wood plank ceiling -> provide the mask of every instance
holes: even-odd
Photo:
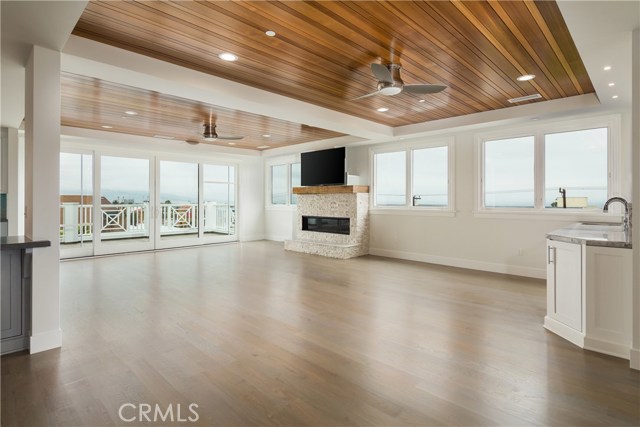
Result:
[[[206,104],[186,99],[147,90],[116,84],[93,78],[63,72],[61,76],[62,110],[62,125],[73,127],[95,129],[142,136],[157,137],[215,145],[232,145],[237,148],[260,149],[274,148],[343,136],[343,134],[327,130],[264,116]],[[217,124],[216,132],[221,136],[243,136],[240,140],[219,140],[208,142],[202,139],[203,125],[210,121]]]
[[[74,34],[251,86],[394,127],[509,107],[508,99],[539,93],[541,97],[537,102],[595,92],[556,3],[552,1],[249,1],[236,2],[152,1],[103,2],[91,1],[76,26]],[[401,63],[404,83],[444,84],[449,87],[441,93],[428,95],[401,94],[394,96],[374,96],[358,100],[353,98],[375,91],[377,81],[371,73],[370,63]],[[231,52],[240,58],[235,62],[224,62],[217,57],[220,52]],[[535,80],[520,82],[515,78],[524,74],[535,74]],[[231,132],[247,133],[231,120],[228,125]],[[73,110],[74,96],[68,96],[69,110]],[[75,123],[83,120],[71,115],[66,119]],[[390,108],[386,113],[377,112],[378,107]],[[268,30],[276,32],[273,38],[264,33]]]

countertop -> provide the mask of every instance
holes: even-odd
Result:
[[[25,249],[47,247],[51,246],[51,242],[47,240],[32,240],[28,237],[24,236],[8,236],[0,238],[0,244],[1,250],[8,250]]]
[[[589,246],[595,246],[632,249],[631,232],[625,232],[622,226],[618,224],[596,223],[577,223],[551,232],[547,234],[547,238],[554,240],[580,244],[584,243]]]

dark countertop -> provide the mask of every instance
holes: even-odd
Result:
[[[51,246],[51,242],[47,240],[32,240],[28,237],[24,236],[8,236],[0,238],[0,246],[1,250],[8,250],[25,249],[47,247]]]
[[[623,229],[621,225],[600,223],[602,224],[590,223],[578,223],[554,231],[547,234],[548,239],[580,244],[584,243],[588,246],[595,246],[621,248],[628,249],[632,249],[631,237],[631,233]]]

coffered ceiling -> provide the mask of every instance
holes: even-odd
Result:
[[[91,0],[73,31],[76,35],[384,125],[395,127],[510,107],[508,99],[537,94],[542,97],[529,103],[562,98],[595,92],[555,1],[317,1],[198,2],[190,1],[96,2]],[[155,112],[146,124],[141,116],[136,127],[127,128],[126,132],[146,134],[166,134],[183,139],[215,110],[219,121],[218,133],[257,135],[244,141],[246,149],[264,145],[257,136],[274,132],[262,126],[269,118],[181,100],[163,98],[161,94],[144,93],[102,81],[91,81],[67,74],[63,79],[63,124],[97,129],[105,123],[101,111],[111,109],[117,116],[135,97],[138,108]],[[370,63],[399,63],[402,67],[402,78],[406,84],[422,83],[446,85],[447,89],[437,94],[421,95],[403,93],[393,96],[377,95],[357,100],[353,99],[376,90],[377,79],[371,74]],[[283,144],[292,144],[341,135],[292,123],[279,123],[283,132]],[[236,62],[226,62],[217,57],[224,51],[239,56]],[[515,79],[522,74],[535,74],[535,79],[521,83]],[[179,104],[181,108],[161,108],[159,101]],[[299,133],[294,135],[283,130],[297,128]],[[389,108],[385,113],[376,110],[382,107]],[[172,128],[159,128],[161,122]],[[266,31],[276,32],[272,38]]]

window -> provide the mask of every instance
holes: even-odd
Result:
[[[275,165],[271,167],[271,203],[275,205],[286,205],[288,196],[288,165]]]
[[[521,211],[576,212],[583,210],[599,212],[608,198],[620,192],[621,163],[619,152],[619,116],[610,116],[570,121],[560,124],[541,124],[526,131],[531,133],[515,136],[502,135],[478,138],[480,172],[479,177],[479,209],[517,209]]]
[[[204,234],[234,235],[236,221],[235,214],[236,210],[235,201],[235,166],[203,164],[203,190]]]
[[[297,205],[297,196],[292,192],[293,187],[300,186],[301,172],[300,163],[288,163],[286,164],[272,165],[270,181],[271,185],[271,205]]]
[[[301,186],[301,163],[295,163],[291,165],[291,188]],[[290,199],[290,204],[295,205],[297,204],[297,195],[291,192]]]
[[[486,141],[484,145],[484,206],[490,208],[510,208],[534,207],[535,203],[534,192],[534,136]]]
[[[407,146],[402,150],[386,152],[373,152],[374,184],[373,196],[375,206],[380,208],[389,207],[429,208],[438,210],[451,209],[452,202],[451,179],[452,168],[451,149],[452,143],[424,144]]]
[[[608,135],[607,128],[592,129],[549,134],[545,135],[544,147],[545,151],[545,208],[581,208],[595,208],[602,209],[608,197],[607,186],[608,178],[607,149]]]
[[[448,204],[448,147],[435,147],[416,150],[413,151],[413,166],[412,171],[413,193],[413,206],[446,207]]]
[[[404,206],[406,203],[406,153],[402,151],[400,152],[381,153],[375,155],[375,168],[376,172],[375,189],[375,204],[378,206]]]

